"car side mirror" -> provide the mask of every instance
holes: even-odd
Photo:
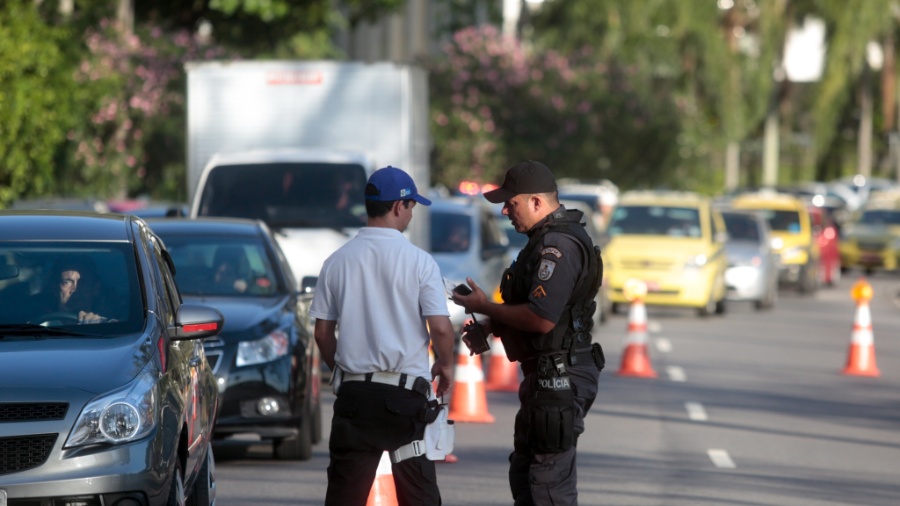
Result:
[[[300,286],[300,290],[301,294],[311,294],[315,291],[315,287],[317,283],[317,276],[304,276],[301,281]]]
[[[15,278],[19,276],[19,270],[17,266],[13,265],[0,265],[0,280],[5,280]]]
[[[175,322],[176,326],[175,333],[172,340],[191,340],[209,337],[217,335],[221,332],[224,324],[224,317],[220,311],[213,307],[199,304],[185,303],[180,306],[177,312]]]
[[[492,258],[503,255],[507,251],[507,247],[501,244],[495,244],[493,245],[487,246],[482,250],[481,254],[482,260],[486,261]]]

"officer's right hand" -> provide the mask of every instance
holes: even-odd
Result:
[[[466,313],[479,313],[478,308],[483,307],[488,302],[485,292],[475,283],[471,277],[467,277],[466,282],[473,291],[467,295],[462,295],[456,292],[453,293],[452,300],[457,304],[464,307]]]

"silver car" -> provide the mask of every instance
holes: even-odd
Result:
[[[173,277],[174,266],[161,240],[137,217],[109,214],[11,211],[0,213],[0,506],[148,506],[213,505],[215,500],[214,458],[210,445],[217,400],[216,383],[203,352],[202,338],[218,334],[224,324],[221,312],[209,306],[183,303]]]
[[[507,252],[508,244],[506,235],[502,232],[495,216],[487,205],[468,198],[435,199],[429,209],[431,224],[431,252],[441,270],[442,276],[452,285],[465,283],[466,277],[471,277],[485,292],[489,298],[498,296],[501,277],[504,270],[511,262]],[[462,307],[449,301],[450,319],[457,331],[464,321],[470,318],[464,312]]]
[[[768,223],[762,216],[749,211],[723,210],[722,214],[728,235],[726,246],[729,263],[725,274],[728,300],[743,301],[752,301],[756,309],[764,309],[771,308],[777,300],[779,256],[772,251]]]

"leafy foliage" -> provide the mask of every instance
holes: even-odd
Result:
[[[588,48],[570,58],[553,51],[528,51],[515,39],[502,36],[494,27],[461,29],[444,49],[445,57],[430,63],[432,132],[435,142],[434,164],[435,179],[453,188],[461,179],[478,179],[484,182],[498,181],[507,167],[521,159],[540,159],[555,169],[558,175],[589,178],[610,177],[635,183],[648,176],[658,177],[666,166],[677,134],[676,110],[666,101],[655,96],[638,81],[633,68],[596,62]]]
[[[61,142],[65,141],[66,131],[72,120],[68,113],[74,84],[68,77],[72,69],[66,62],[60,47],[69,35],[65,29],[47,27],[42,21],[33,3],[28,0],[9,0],[0,12],[0,102],[0,207],[4,207],[23,194],[40,194],[47,191],[52,177],[54,154]]]

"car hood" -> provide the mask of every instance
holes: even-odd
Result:
[[[133,335],[113,338],[59,337],[0,340],[0,385],[8,389],[22,388],[49,389],[68,388],[98,394],[110,391],[129,382],[144,368],[156,351],[156,347],[147,339],[140,339]]]
[[[214,307],[221,311],[224,317],[224,325],[222,331],[218,337],[227,341],[231,338],[244,337],[254,334],[254,330],[270,329],[276,327],[282,314],[283,307],[287,302],[287,296],[277,297],[194,297],[184,296],[185,301],[195,302]]]
[[[703,254],[711,254],[713,249],[708,241],[700,238],[669,237],[661,236],[634,236],[623,235],[613,237],[609,244],[605,247],[604,257],[614,262],[627,257],[632,258],[647,258],[686,259],[692,256]]]
[[[335,251],[342,246],[351,238],[356,235],[357,229],[347,229],[341,230],[317,228],[313,229],[303,229],[279,228],[275,234],[277,240],[290,264],[297,282],[301,282],[304,276],[318,276],[325,260]]]

